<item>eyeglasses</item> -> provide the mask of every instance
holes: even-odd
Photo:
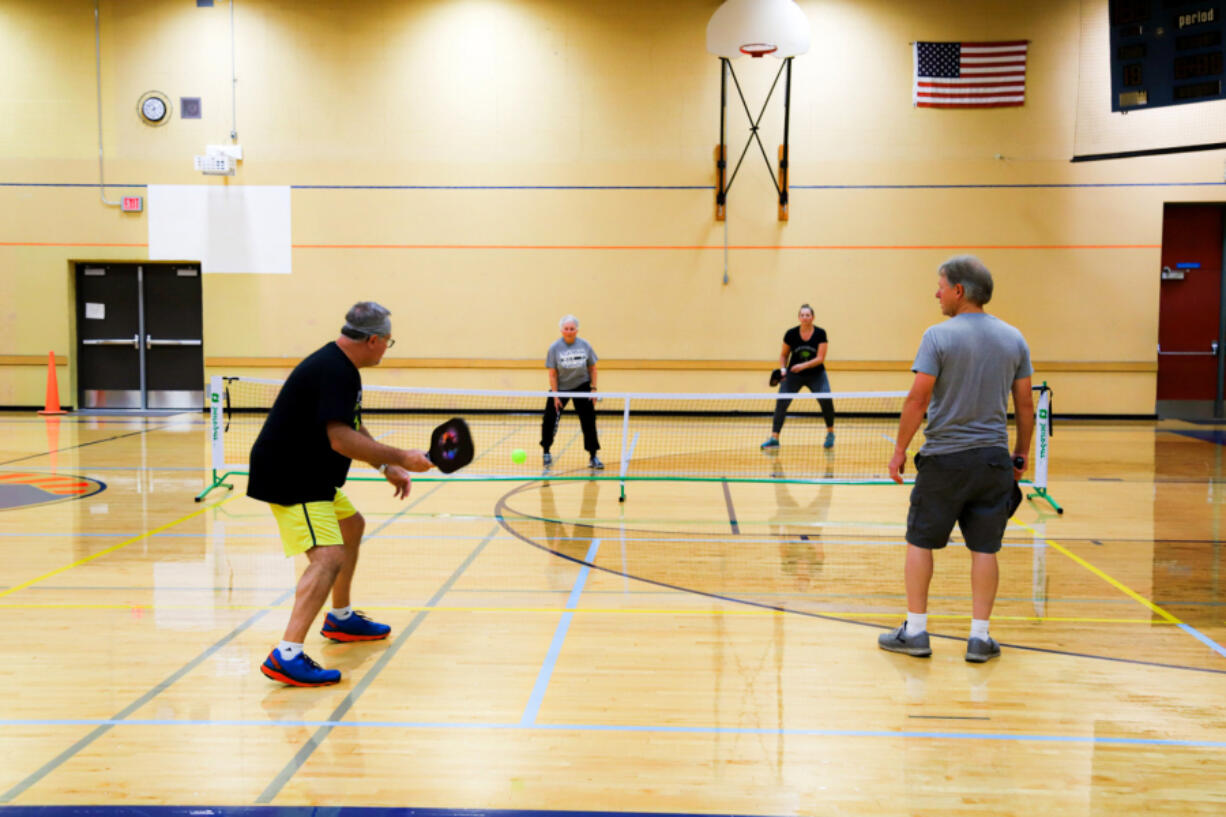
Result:
[[[395,340],[389,336],[380,336],[383,337],[386,343],[386,347],[390,349],[395,345]]]

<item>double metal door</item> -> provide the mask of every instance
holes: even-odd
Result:
[[[202,409],[204,404],[204,377],[202,335],[201,278],[198,264],[78,264],[76,268],[78,405],[83,408],[106,409]]]

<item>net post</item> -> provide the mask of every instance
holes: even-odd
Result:
[[[628,396],[624,399],[623,412],[622,435],[620,466],[619,497],[619,502],[625,502],[625,478],[628,471],[629,456],[631,448],[628,433],[630,409],[630,399]]]
[[[1063,508],[1047,493],[1050,439],[1052,429],[1051,402],[1052,390],[1045,381],[1040,385],[1032,388],[1040,394],[1036,407],[1036,427],[1037,433],[1036,444],[1034,492],[1028,495],[1028,499],[1038,498],[1044,500],[1059,514],[1063,514]]]
[[[224,420],[222,396],[224,387],[223,378],[219,375],[214,375],[210,378],[209,393],[209,410],[211,442],[211,465],[215,475],[218,469],[224,469],[225,462],[224,445]]]
[[[224,449],[224,421],[222,397],[224,385],[222,375],[212,375],[209,382],[209,410],[211,483],[195,497],[195,502],[201,502],[207,494],[215,488],[223,486],[224,477],[218,478],[219,470],[225,471]]]

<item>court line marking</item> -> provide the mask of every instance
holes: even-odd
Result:
[[[328,723],[318,728],[255,800],[255,804],[266,804],[272,801],[327,737],[370,685],[428,616],[430,611],[424,610],[416,615],[412,621],[381,654],[369,671],[365,673],[333,711]],[[431,599],[432,604],[442,599],[481,553],[497,531],[499,526],[495,524],[487,538],[478,543],[447,580],[440,586]]]
[[[1224,657],[1226,657],[1226,649],[1215,641],[1202,633],[1198,630],[1184,623],[1180,623],[1178,626],[1198,640],[1210,647],[1213,650]]]
[[[285,586],[240,586],[134,585],[41,585],[29,589],[42,592],[171,592],[202,594],[224,593],[228,594],[278,592],[285,590]],[[842,599],[846,598],[892,601],[905,598],[903,593],[873,593],[855,594],[820,592],[752,592],[747,597],[814,599]],[[569,590],[540,588],[463,588],[452,591],[454,594],[547,595],[566,594]],[[588,596],[614,595],[659,596],[671,597],[684,592],[679,590],[646,590],[588,590]],[[1054,600],[1062,604],[1074,604],[1132,605],[1131,600],[1120,598],[1102,599],[1084,598]],[[971,595],[930,594],[929,599],[947,601],[970,601]],[[997,603],[1033,603],[1033,596],[998,596]],[[1217,607],[1226,606],[1226,602],[1202,602],[1180,601],[1179,605]],[[2,603],[0,606],[18,609],[27,605],[15,603]],[[495,537],[494,542],[520,541],[511,537]],[[1155,622],[1151,619],[1138,619],[1134,621],[1152,624],[1169,624],[1169,622]],[[1116,617],[1109,621],[1130,621]],[[6,585],[0,585],[0,590],[6,589]]]
[[[9,588],[0,592],[0,599],[64,572],[110,554],[136,542],[141,541],[155,535],[159,532],[173,527],[207,512],[236,498],[240,495],[232,495],[216,503],[203,507],[175,520],[108,547],[96,553]]]
[[[522,607],[399,605],[363,604],[366,611],[407,612],[427,611],[441,613],[488,614],[610,615],[707,616],[773,617],[793,614],[801,611],[780,609],[748,610],[700,610],[681,608],[600,608],[572,606],[569,600],[566,607]],[[0,603],[0,609],[75,610],[208,611],[291,610],[292,604],[276,606],[252,604],[221,604],[217,605],[189,604],[99,603],[30,604]],[[993,615],[993,621],[1085,623],[1132,624],[1184,626],[1165,621],[1155,622],[1150,619]],[[897,618],[898,612],[844,611],[821,610],[823,616],[853,618]],[[972,614],[942,613],[929,613],[931,619],[970,620]],[[583,566],[580,576],[585,579],[588,566]]]
[[[634,580],[646,584],[762,609],[786,611],[803,617],[842,623],[881,630],[889,629],[889,625],[836,617],[817,612],[784,608],[748,597],[737,597],[681,586],[658,580],[630,574]],[[1226,675],[1226,669],[1190,666],[1079,652],[1000,641],[1002,647],[1030,652],[1142,666]],[[516,531],[507,519],[505,512],[512,512],[521,517],[528,516],[512,510],[508,504],[508,499],[533,487],[533,483],[524,483],[509,490],[499,498],[495,505],[495,512],[500,524],[509,533],[529,546],[571,562],[582,563],[581,559],[553,549]],[[930,632],[930,637],[945,640],[964,641],[964,637]],[[628,575],[612,568],[592,564],[593,568],[612,575]]]
[[[1077,564],[1126,595],[1144,606],[1170,623],[1177,624],[1182,623],[1177,618],[1156,604],[1084,559],[1078,556],[1054,540],[1046,537],[1034,528],[1024,523],[1019,523],[1024,527],[1030,530],[1037,536],[1043,538],[1045,544],[1053,548]]]
[[[731,530],[734,535],[740,535],[740,531],[736,514],[728,482],[725,479],[722,483],[722,489]]]
[[[34,785],[114,727],[128,723],[127,716],[141,708],[180,679],[195,669],[267,614],[267,610],[256,613],[204,651],[143,694],[110,719],[99,720],[95,729],[71,745],[0,796],[0,803],[8,803]],[[292,589],[285,592],[277,601],[281,601],[294,593]]]
[[[1024,527],[1029,529],[1037,536],[1044,538],[1045,543],[1101,579],[1160,616],[1168,623],[1174,624],[1226,659],[1226,649],[1214,640],[1190,625],[1182,621],[1149,599],[1141,595],[1107,573],[1053,540],[1045,537],[1032,527],[1024,523],[1019,523]]]
[[[470,722],[295,720],[201,720],[129,719],[114,722],[104,719],[58,719],[38,720],[2,719],[0,726],[26,727],[35,726],[144,726],[266,727],[335,729],[339,728],[372,729],[548,731],[656,733],[668,734],[757,735],[949,740],[975,740],[1009,742],[1028,742],[1226,749],[1226,740],[1209,740],[1166,738],[1114,737],[1095,735],[1059,735],[1024,733],[950,732],[895,730],[742,727],[543,723],[527,725],[514,722]]]
[[[581,566],[555,631],[527,704],[520,721],[521,724],[527,726],[535,723],[559,656],[590,571],[590,563],[594,561],[601,540],[593,537],[585,557],[586,564]]]
[[[0,462],[0,467],[6,466],[27,460],[47,456],[53,453],[59,453],[138,435],[144,434],[150,431],[160,430],[164,427],[147,428],[139,430],[74,445],[23,456],[13,459]]]
[[[219,649],[244,631],[270,611],[260,610],[194,659],[147,692],[119,713],[112,721],[125,721],[127,715],[144,705],[199,665]],[[7,803],[36,783],[104,734],[115,724],[100,726],[88,735],[73,744],[22,781],[0,796],[0,803]],[[131,543],[124,542],[39,578],[1,593],[1,597],[48,577],[116,550]],[[235,499],[240,495],[234,494],[221,501],[200,509],[170,524],[177,524]],[[442,488],[447,483],[439,483],[424,494],[408,503],[399,513],[403,513]],[[367,542],[396,519],[395,514],[381,526],[365,538]],[[273,602],[275,606],[294,594],[296,587],[287,590]],[[133,543],[149,536],[158,528],[134,538]],[[485,546],[483,542],[477,546],[475,553]],[[417,619],[425,618],[426,613],[420,613]],[[490,536],[499,529],[496,524]]]

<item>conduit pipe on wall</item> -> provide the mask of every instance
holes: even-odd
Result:
[[[96,87],[97,111],[98,143],[99,185],[99,194],[101,202],[108,206],[119,206],[122,202],[108,200],[105,196],[104,165],[103,158],[101,77],[100,56],[100,17],[99,0],[95,0],[95,7],[94,11],[95,23]]]

